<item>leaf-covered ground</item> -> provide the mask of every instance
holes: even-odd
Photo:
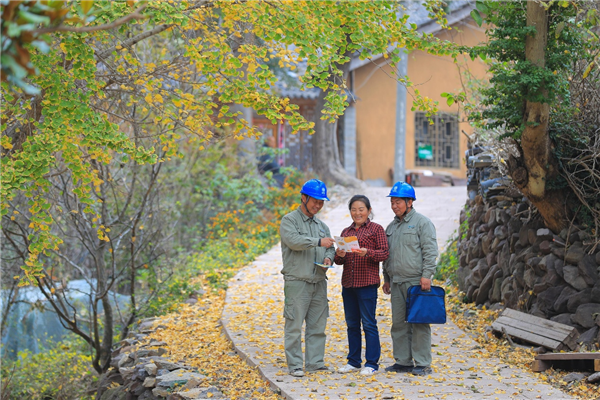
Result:
[[[183,305],[179,311],[166,316],[161,322],[166,328],[156,331],[151,337],[169,343],[170,358],[195,367],[208,377],[203,386],[215,386],[230,399],[282,399],[262,377],[257,368],[250,366],[236,354],[231,343],[223,333],[220,320],[225,302],[225,292],[221,290],[209,290],[195,306]],[[496,312],[463,304],[457,300],[456,292],[450,287],[448,297],[449,314],[456,324],[480,344],[480,348],[470,349],[481,357],[481,362],[490,357],[497,357],[506,363],[524,369],[533,359],[533,351],[511,347],[506,340],[496,338],[487,328],[496,317]],[[236,322],[242,331],[249,330],[256,342],[271,343],[272,351],[267,351],[260,356],[265,362],[279,365],[282,379],[287,378],[282,346],[274,339],[282,337],[283,325],[275,324],[269,329],[259,332],[253,331],[254,318],[277,318],[281,311],[278,302],[263,301],[254,305],[258,313]],[[562,378],[569,372],[551,370],[539,374],[540,379],[580,399],[595,399],[600,397],[599,386],[579,382],[567,384]],[[376,385],[372,377],[357,377],[356,382],[344,385],[349,399],[355,393],[367,390],[376,398],[385,397],[383,392],[394,394],[394,398],[402,398],[401,385],[386,385],[383,381]],[[343,310],[339,302],[332,301],[328,334],[327,355],[346,348],[345,333],[340,328],[343,324]],[[337,375],[314,374],[296,381],[302,384],[310,397],[327,398],[322,392],[312,394],[311,389],[315,384],[330,385],[332,389],[339,387]],[[427,386],[444,383],[461,385],[467,393],[481,393],[476,386],[459,383],[460,378],[445,378],[443,374],[437,374]],[[513,392],[499,391],[494,392],[495,398],[518,398],[519,388],[514,388]],[[438,356],[434,358],[434,371],[441,371],[446,367],[440,359],[442,348],[434,349]],[[386,299],[381,299],[379,309],[380,317],[388,318],[389,308],[385,304]],[[466,383],[473,382],[473,372],[466,368],[461,374]],[[392,353],[385,342],[382,346],[382,355]],[[430,397],[436,393],[423,391],[419,397]],[[380,326],[381,335],[387,335],[388,326]],[[252,292],[249,296],[250,302],[258,293]],[[418,383],[406,378],[404,384]],[[330,360],[337,364],[344,360]],[[379,380],[387,374],[379,374]],[[340,365],[329,365],[334,368]]]
[[[497,338],[489,329],[493,321],[498,317],[499,311],[495,311],[476,307],[472,304],[464,304],[459,300],[456,288],[450,287],[448,297],[448,310],[452,319],[462,330],[466,332],[492,355],[511,365],[530,365],[535,356],[533,348],[514,347],[504,338]],[[577,398],[588,400],[589,399],[600,399],[600,386],[583,381],[565,382],[564,377],[574,371],[556,370],[552,368],[538,374],[539,378]]]
[[[204,385],[214,385],[230,399],[274,399],[282,397],[272,390],[255,367],[251,367],[237,355],[231,343],[226,337],[219,322],[222,316],[239,349],[239,338],[243,338],[248,346],[246,353],[265,369],[270,368],[275,381],[282,387],[287,383],[299,394],[312,398],[429,398],[433,397],[461,399],[476,396],[494,399],[553,398],[541,394],[551,392],[540,384],[545,381],[581,399],[594,399],[600,397],[598,386],[577,383],[567,384],[561,380],[567,373],[552,370],[533,376],[527,367],[534,357],[531,352],[513,348],[504,340],[487,333],[487,329],[495,317],[496,313],[461,303],[454,289],[447,287],[449,315],[464,333],[449,324],[436,328],[433,366],[434,374],[426,378],[418,378],[403,374],[379,373],[372,377],[319,373],[300,378],[291,378],[287,373],[282,339],[283,335],[281,261],[278,246],[254,262],[255,267],[246,269],[235,279],[230,281],[229,299],[225,316],[225,290],[209,288],[215,277],[198,278],[206,293],[195,306],[182,306],[180,310],[166,316],[161,323],[167,327],[156,332],[151,337],[169,343],[170,355],[175,361],[182,361],[197,368],[208,377]],[[330,316],[327,329],[328,337],[325,362],[329,367],[336,368],[344,364],[347,345],[340,285],[340,268],[328,271],[329,280]],[[391,363],[391,345],[388,340],[391,315],[388,296],[380,295],[378,311],[382,341],[382,368]],[[350,219],[344,203],[341,210],[333,209],[326,214],[332,232],[341,230],[339,225]],[[369,194],[378,216],[385,221],[387,202],[376,204],[378,199],[388,200],[379,193]],[[427,199],[439,199],[436,191],[434,196],[422,195],[424,209]],[[427,213],[442,212],[429,207]]]
[[[567,398],[564,394],[541,381],[523,365],[510,366],[495,357],[453,324],[436,325],[432,333],[432,342],[434,355],[432,364],[433,374],[426,377],[415,377],[411,375],[380,372],[373,376],[365,377],[358,374],[320,373],[311,373],[303,378],[292,378],[287,373],[283,348],[282,331],[283,284],[279,272],[281,255],[278,249],[273,249],[254,263],[253,267],[244,270],[231,282],[223,320],[237,348],[257,365],[261,365],[261,371],[279,386],[288,396],[302,398],[379,399],[410,399],[425,398],[448,399],[480,398],[503,399],[550,399]],[[330,317],[328,321],[325,360],[326,365],[335,368],[345,365],[347,352],[346,329],[341,298],[340,269],[329,270],[328,296],[330,301]],[[381,368],[392,364],[392,348],[389,332],[391,321],[390,296],[380,295],[377,310],[382,348]]]
[[[169,358],[197,368],[199,372],[207,376],[202,386],[215,386],[227,397],[233,399],[280,399],[281,397],[274,392],[255,367],[251,367],[236,354],[230,342],[223,333],[220,320],[225,301],[225,291],[221,289],[217,290],[208,290],[195,306],[182,305],[179,311],[167,315],[159,322],[166,328],[155,331],[148,339],[155,338],[168,343]]]

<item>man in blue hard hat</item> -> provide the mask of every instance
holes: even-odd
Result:
[[[319,265],[331,266],[335,254],[334,241],[326,224],[314,216],[322,209],[325,200],[329,201],[325,184],[318,179],[311,179],[304,184],[301,190],[301,203],[299,208],[289,213],[282,218],[280,230],[283,264],[285,303],[284,307],[285,329],[284,345],[289,372],[292,376],[299,377],[304,376],[304,364],[306,371],[325,371],[329,369],[323,364],[326,338],[325,331],[329,311],[327,293],[326,272],[328,268]],[[305,362],[304,363],[301,344],[302,326],[305,321]]]
[[[431,329],[429,324],[412,324],[405,322],[406,310],[406,300],[408,288],[413,285],[420,285],[422,290],[430,290],[432,278],[436,269],[436,260],[438,253],[435,227],[431,220],[414,210],[413,203],[416,199],[414,188],[407,183],[397,182],[392,188],[389,195],[395,218],[386,229],[389,247],[389,257],[383,263],[384,284],[382,289],[385,294],[391,294],[392,316],[391,334],[395,364],[384,369],[389,372],[407,372],[417,375],[426,375],[431,373]]]

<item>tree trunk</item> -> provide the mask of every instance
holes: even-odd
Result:
[[[242,163],[242,169],[245,173],[252,172],[256,175],[258,175],[257,163],[257,140],[251,137],[245,137],[238,142],[238,156]],[[252,32],[252,24],[243,24],[247,29],[245,34],[243,28],[240,33],[241,35],[241,40],[234,40],[231,44],[232,54],[237,57],[239,56],[239,48],[244,43],[255,43],[255,38]],[[241,112],[240,120],[245,120],[250,128],[253,124],[253,109],[236,103],[231,105],[231,111],[237,112]],[[246,67],[242,67],[242,70],[245,76],[249,75]],[[247,133],[245,129],[241,134],[245,135]]]
[[[516,185],[540,212],[547,226],[556,233],[568,225],[569,212],[566,200],[567,193],[562,190],[547,189],[547,181],[558,176],[556,165],[556,161],[552,156],[550,139],[548,130],[550,108],[548,103],[538,103],[526,101],[523,115],[525,126],[520,142],[521,154],[519,158],[511,157],[509,161],[509,171]],[[536,36],[528,36],[526,40],[526,59],[539,68],[545,68],[545,50],[548,32],[548,17],[546,9],[539,2],[529,1],[527,5],[527,25],[536,27]]]
[[[249,137],[245,137],[238,142],[238,156],[243,162],[243,168],[247,173],[251,170],[256,170],[257,162],[257,158],[256,139]],[[252,126],[253,114],[252,108],[246,107],[239,104],[234,104],[230,107],[232,111],[239,111],[243,114],[238,118],[245,120],[249,126]],[[245,129],[244,132],[240,132],[240,134],[246,134]]]
[[[316,103],[315,116],[315,132],[313,136],[312,156],[313,170],[324,180],[345,186],[358,187],[362,185],[362,181],[348,174],[342,165],[340,159],[336,132],[337,122],[333,123],[320,119],[325,103],[326,91],[321,91]],[[346,80],[349,72],[350,62],[347,62],[339,68],[343,71],[343,79]]]

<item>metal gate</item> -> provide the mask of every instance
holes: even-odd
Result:
[[[459,168],[459,142],[458,119],[456,114],[439,113],[432,117],[434,123],[431,125],[424,112],[415,112],[415,166],[422,167]]]
[[[287,154],[283,155],[279,165],[288,166],[292,166],[302,171],[312,171],[312,157],[313,135],[309,135],[307,131],[301,131],[295,134],[291,134],[292,130],[286,121],[283,125],[279,122],[278,127],[278,142],[281,147],[288,150]],[[309,121],[314,121],[314,108],[308,108],[301,114]]]

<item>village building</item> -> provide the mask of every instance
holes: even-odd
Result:
[[[478,59],[472,61],[468,55],[460,56],[456,64],[450,57],[433,56],[423,51],[414,51],[407,54],[406,75],[422,95],[439,102],[439,111],[430,121],[423,111],[412,111],[412,98],[403,85],[397,82],[388,58],[378,55],[366,60],[352,59],[348,81],[350,105],[338,122],[338,144],[342,163],[348,173],[374,186],[391,186],[395,180],[407,180],[417,186],[427,184],[428,179],[433,182],[453,184],[454,181],[466,178],[465,152],[467,148],[467,136],[474,132],[457,104],[448,105],[441,94],[445,92],[456,93],[464,90],[468,74],[478,79],[485,79],[487,68],[484,62]],[[450,30],[441,29],[439,25],[428,17],[428,13],[418,2],[408,3],[409,23],[416,23],[419,31],[465,46],[473,46],[486,41],[485,29],[478,27],[470,15],[475,3],[466,1],[451,2],[447,17]],[[287,154],[279,160],[282,166],[294,166],[302,170],[310,170],[312,163],[312,137],[305,132],[292,135],[288,125],[282,124],[274,125],[256,115],[253,124],[276,137],[278,147],[288,149]],[[316,100],[319,94],[318,89],[302,90],[291,87],[282,87],[279,94],[289,97],[291,102],[300,106],[300,113],[313,122],[318,117],[315,113]],[[402,144],[397,146],[397,137]]]
[[[472,129],[456,103],[449,107],[441,94],[445,92],[457,93],[463,90],[466,72],[479,79],[485,77],[487,68],[481,60],[472,60],[466,55],[460,57],[457,64],[449,57],[432,56],[423,51],[412,51],[407,58],[407,75],[421,94],[439,102],[439,113],[433,117],[433,125],[423,111],[412,111],[412,99],[403,85],[396,83],[388,60],[381,56],[368,60],[352,59],[350,81],[351,89],[357,98],[355,103],[346,114],[346,127],[353,126],[351,119],[355,114],[356,132],[346,129],[344,141],[347,152],[344,158],[346,169],[361,179],[376,184],[391,186],[394,180],[394,168],[398,149],[403,152],[405,175],[419,170],[421,176],[433,173],[450,175],[455,178],[466,178],[466,168],[464,156],[467,147],[467,135],[472,133]],[[418,20],[419,31],[432,34],[441,39],[468,46],[478,45],[486,40],[485,31],[476,24],[469,15],[474,6],[467,2],[452,2],[459,4],[447,14],[451,30],[442,30],[438,24],[416,11],[411,16]],[[398,133],[404,140],[404,146],[395,146]],[[354,147],[356,158],[352,157]]]

